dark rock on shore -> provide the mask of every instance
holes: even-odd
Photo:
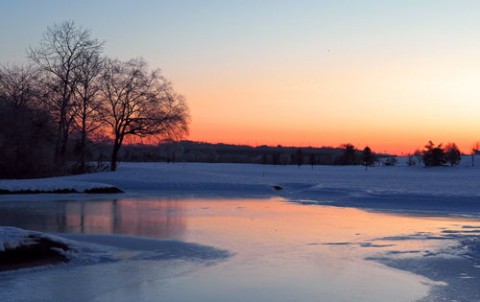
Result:
[[[4,251],[0,252],[0,271],[5,271],[37,266],[51,264],[65,263],[70,260],[61,252],[74,251],[65,244],[46,238],[33,235],[30,235],[31,243],[11,249],[7,249]]]

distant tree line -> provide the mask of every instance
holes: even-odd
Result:
[[[29,60],[27,65],[0,65],[0,177],[35,177],[76,172],[86,172],[93,168],[90,161],[95,160],[95,145],[107,142],[111,148],[109,154],[110,168],[113,172],[117,168],[118,154],[128,136],[164,138],[182,138],[188,131],[189,114],[187,105],[183,97],[175,92],[171,84],[157,69],[151,70],[143,59],[133,59],[125,61],[109,58],[103,55],[103,42],[93,38],[90,31],[82,28],[70,20],[47,28],[38,47],[32,47],[27,50]]]
[[[258,164],[283,166],[290,165],[300,166],[305,165],[313,166],[320,165],[364,165],[368,167],[378,164],[390,165],[394,165],[396,161],[395,157],[385,154],[376,154],[368,147],[362,150],[357,150],[352,144],[345,144],[338,147],[322,147],[318,148],[312,147],[306,147],[300,148],[296,147],[276,146],[261,146],[255,147],[243,145],[216,144],[187,141],[165,141],[155,146],[139,144],[134,145],[132,144],[125,146],[119,154],[119,161],[146,161],[169,162],[195,162],[218,163],[254,163]]]
[[[196,162],[219,163],[252,163],[268,165],[294,165],[298,166],[307,165],[313,166],[320,165],[363,165],[366,169],[375,165],[394,166],[398,163],[397,156],[381,153],[376,153],[368,146],[362,149],[358,149],[353,145],[348,143],[335,147],[308,147],[262,146],[255,147],[243,145],[215,144],[189,141],[165,141],[155,146],[138,144],[125,146],[119,156],[121,161],[148,161],[171,162]],[[459,164],[461,160],[461,153],[455,143],[449,143],[445,145],[436,145],[432,142],[428,142],[422,151],[418,150],[413,154],[407,156],[407,165],[422,165],[426,167],[439,166],[454,166]],[[471,154],[480,154],[477,148]]]

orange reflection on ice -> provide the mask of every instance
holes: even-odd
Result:
[[[283,200],[279,198],[261,200],[241,199],[219,200],[185,200],[179,201],[188,212],[186,219],[188,225],[184,239],[191,241],[195,241],[218,246],[222,246],[236,250],[243,250],[243,244],[256,245],[255,250],[266,252],[274,246],[288,247],[293,250],[306,245],[323,250],[329,250],[333,247],[347,243],[351,246],[363,246],[367,243],[374,245],[395,245],[395,249],[424,249],[432,248],[441,243],[435,240],[421,240],[425,237],[441,236],[444,230],[466,231],[463,226],[480,226],[480,221],[475,219],[444,217],[432,217],[375,213],[357,209],[322,206],[313,206],[301,205]],[[391,240],[382,238],[395,236],[399,238],[413,235],[418,236],[418,240]]]
[[[164,238],[181,234],[185,228],[185,219],[179,215],[171,214],[182,209],[182,204],[174,201],[150,201],[120,200],[113,200],[111,201],[104,201],[73,203],[66,203],[66,223],[71,231],[75,233],[100,234],[116,234],[160,237]]]

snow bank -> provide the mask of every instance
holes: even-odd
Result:
[[[0,253],[8,249],[14,249],[22,245],[27,245],[33,243],[33,239],[29,237],[30,232],[18,228],[12,227],[0,227]]]
[[[45,193],[98,193],[96,192],[107,193],[112,192],[117,193],[121,192],[120,190],[111,185],[102,183],[90,182],[84,182],[71,180],[67,180],[59,178],[44,178],[46,179],[6,180],[0,180],[0,194],[22,194]]]

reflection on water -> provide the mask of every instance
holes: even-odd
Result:
[[[229,245],[233,248],[241,247],[245,242],[254,243],[267,249],[277,244],[284,245],[306,244],[310,246],[326,245],[334,247],[349,244],[360,244],[365,247],[378,245],[377,239],[392,236],[419,234],[441,235],[447,229],[451,232],[465,232],[464,226],[478,226],[478,220],[446,217],[431,217],[391,215],[349,208],[342,208],[323,206],[305,206],[292,203],[279,199],[229,199],[225,200],[205,199],[130,199],[87,201],[34,201],[28,202],[0,201],[0,224],[53,233],[100,234],[112,234],[142,236],[165,239],[197,241],[212,245]],[[408,248],[415,248],[411,239]],[[420,238],[418,245],[425,244]],[[403,243],[396,241],[395,247]]]
[[[82,201],[32,202],[10,203],[0,203],[0,225],[6,225],[45,232],[60,233],[111,234],[133,235],[155,237],[165,239],[180,239],[186,228],[185,218],[181,214],[183,207],[182,203],[172,200],[151,201],[119,200],[108,200],[106,201]]]
[[[172,199],[126,200],[82,201],[0,202],[0,225],[10,225],[34,230],[58,233],[116,234],[143,236],[192,242],[228,250],[236,255],[227,261],[204,268],[197,267],[182,277],[165,277],[165,272],[173,276],[179,273],[176,265],[166,270],[163,262],[133,263],[128,262],[74,268],[78,272],[72,276],[71,271],[58,269],[49,275],[53,280],[47,282],[42,278],[29,278],[10,280],[9,287],[12,292],[21,292],[20,287],[36,288],[35,294],[53,288],[61,280],[66,292],[78,291],[78,301],[131,301],[138,300],[161,301],[372,301],[413,301],[427,295],[430,280],[388,268],[364,259],[373,255],[411,255],[428,258],[435,249],[460,236],[480,234],[480,221],[473,219],[389,215],[348,208],[300,205],[280,199],[229,199],[225,200],[199,199]],[[94,282],[83,289],[78,286],[84,281],[82,276],[88,275],[89,280],[102,279],[107,274],[116,279],[107,287],[103,282]],[[137,281],[123,271],[138,271]],[[473,294],[477,294],[478,277],[473,288]],[[92,292],[96,292],[95,296],[83,296]]]

